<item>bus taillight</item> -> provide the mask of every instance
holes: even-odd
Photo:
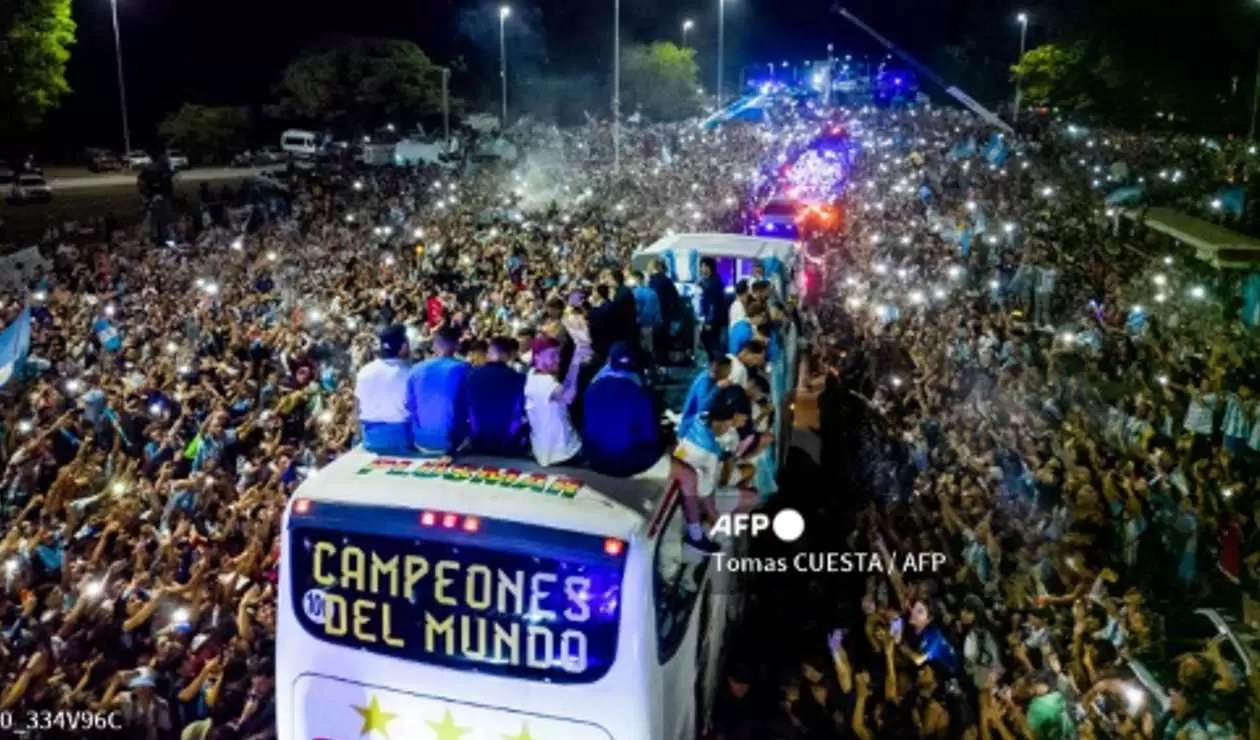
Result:
[[[612,557],[620,557],[624,552],[625,542],[619,539],[609,538],[604,541],[604,553]]]
[[[472,516],[468,516],[464,518],[463,527],[462,527],[464,531],[472,533],[479,531],[480,523],[479,518]]]
[[[420,515],[420,522],[422,526],[433,526],[436,522],[436,515],[432,512],[425,511]]]
[[[459,518],[457,515],[448,513],[443,515],[442,520],[442,524],[443,528],[450,529],[455,528],[458,523]]]
[[[310,513],[312,506],[312,501],[309,499],[303,498],[299,498],[294,501],[293,509],[293,513],[299,515],[306,515]]]

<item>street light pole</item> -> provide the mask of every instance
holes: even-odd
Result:
[[[441,67],[442,95],[443,125],[447,151],[449,152],[451,147],[449,105],[449,91],[450,69],[446,67]]]
[[[1017,20],[1020,25],[1020,53],[1017,62],[1022,61],[1026,51],[1026,42],[1029,17],[1026,13],[1018,13]],[[1022,81],[1017,77],[1014,104],[1014,109],[1012,115],[1012,122],[1018,122],[1021,107],[1022,89]]]
[[[717,59],[717,80],[716,95],[717,105],[720,109],[723,103],[723,91],[724,37],[724,10],[725,0],[718,0],[719,7],[718,28]]]
[[[828,42],[827,49],[828,54],[825,81],[827,86],[824,98],[824,105],[830,106],[833,87],[833,73],[834,61],[833,57],[834,45]]]
[[[115,44],[117,72],[120,102],[121,117],[124,140],[124,159],[131,151],[131,144],[127,111],[122,55],[121,51],[120,32],[117,7],[117,0],[111,0],[112,19]]]
[[[1258,55],[1258,59],[1255,83],[1253,86],[1253,96],[1250,119],[1248,139],[1254,142],[1255,141],[1257,122],[1257,111],[1260,106],[1260,55]]]
[[[694,25],[693,21],[689,19],[685,19],[682,24],[682,47],[687,48],[687,35],[693,26]]]
[[[501,130],[505,130],[507,126],[507,89],[506,66],[505,22],[511,11],[509,7],[505,5],[500,7],[499,15],[500,21],[501,89]]]
[[[614,0],[614,59],[612,107],[613,119],[614,173],[619,173],[620,161],[620,25],[620,0]]]

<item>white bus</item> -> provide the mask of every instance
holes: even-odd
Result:
[[[544,469],[524,460],[472,458],[448,466],[417,459],[386,458],[355,449],[314,474],[298,489],[285,514],[280,577],[276,683],[279,737],[288,740],[406,737],[448,740],[693,740],[708,718],[717,683],[722,637],[734,600],[716,579],[710,561],[683,548],[684,520],[679,492],[667,489],[669,460],[633,479],[612,479],[579,469]]]

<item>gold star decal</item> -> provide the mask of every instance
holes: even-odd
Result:
[[[427,723],[433,730],[436,734],[436,740],[459,740],[462,736],[471,732],[471,728],[460,727],[456,725],[449,709],[447,709],[441,722],[427,721]]]
[[[503,735],[503,740],[534,740],[529,732],[527,724],[523,724],[519,734],[510,736],[506,735]]]
[[[384,738],[389,738],[387,724],[395,719],[397,715],[383,710],[377,698],[373,694],[367,707],[351,706],[363,718],[363,725],[360,732],[361,736],[366,736],[373,732],[379,732]]]

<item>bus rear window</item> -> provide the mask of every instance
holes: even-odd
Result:
[[[508,524],[516,534],[497,540],[483,521],[480,544],[470,545],[467,537],[434,530],[417,531],[414,536],[390,536],[300,525],[290,529],[291,597],[296,618],[310,635],[338,645],[456,669],[487,672],[521,678],[566,683],[591,683],[606,674],[616,655],[623,559],[606,556],[602,538],[564,533],[566,541],[589,544],[590,556],[544,556],[547,530],[534,531],[537,547],[522,547],[521,526]]]
[[[767,204],[763,210],[763,215],[772,216],[795,216],[798,209],[794,204],[776,201]]]

